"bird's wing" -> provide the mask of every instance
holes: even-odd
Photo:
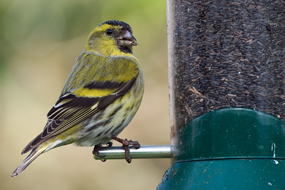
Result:
[[[109,81],[99,82],[94,81],[72,92],[68,91],[60,96],[60,98],[49,112],[47,116],[48,117],[48,121],[42,133],[40,134],[33,140],[23,149],[22,154],[23,154],[36,147],[37,147],[44,142],[60,134],[74,126],[90,117],[110,104],[120,97],[127,93],[131,89],[137,78],[138,74],[132,77],[128,81],[120,82]],[[84,96],[84,94],[88,94],[88,96]]]

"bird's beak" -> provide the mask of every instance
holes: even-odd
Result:
[[[121,46],[135,46],[139,45],[137,43],[137,41],[133,35],[127,30],[125,30],[117,39],[118,45]]]

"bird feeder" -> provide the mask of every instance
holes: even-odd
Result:
[[[284,179],[285,175],[285,75],[285,4],[281,1],[265,0],[239,1],[233,0],[223,1],[167,0],[169,69],[171,137],[172,164],[164,176],[158,188],[163,190],[172,189],[208,190],[233,189],[285,189]]]

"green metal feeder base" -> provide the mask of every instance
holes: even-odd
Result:
[[[174,163],[169,169],[165,175],[158,189],[169,190],[221,190],[225,189],[230,190],[256,190],[279,189],[277,190],[285,189],[285,160],[259,159],[239,159],[237,160],[215,160]]]
[[[173,159],[173,164],[166,173],[163,178],[157,189],[181,189],[185,190],[189,189],[194,190],[249,189],[285,189],[285,149],[285,123],[281,120],[265,113],[243,108],[230,108],[210,112],[193,120],[183,127],[179,128],[172,147]]]

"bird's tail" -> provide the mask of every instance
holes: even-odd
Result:
[[[14,177],[18,175],[26,169],[36,158],[44,152],[45,152],[46,149],[45,148],[43,149],[38,149],[38,147],[36,148],[34,148],[31,152],[18,167],[12,174],[11,177]]]

